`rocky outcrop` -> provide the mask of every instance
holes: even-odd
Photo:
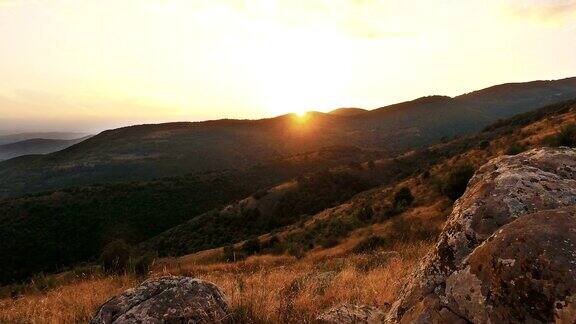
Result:
[[[446,298],[449,308],[466,318],[476,323],[507,323],[516,321],[529,322],[550,322],[557,318],[572,316],[576,310],[575,298],[576,294],[576,207],[568,207],[526,215],[506,225],[491,236],[470,255],[459,270],[452,273],[446,280]],[[573,323],[576,317],[572,317],[569,323]]]
[[[381,323],[384,317],[383,311],[378,308],[369,306],[363,306],[343,304],[327,311],[316,318],[316,322],[320,324],[341,324],[364,323],[372,324],[373,323]]]
[[[100,307],[97,313],[89,323],[95,324],[126,323],[222,323],[228,321],[230,316],[230,310],[223,294],[218,287],[205,281],[188,277],[165,277],[155,280],[148,280],[136,288],[127,290],[122,294],[113,298]]]
[[[421,323],[488,322],[547,322],[566,318],[574,320],[574,297],[576,286],[573,278],[576,273],[576,256],[574,247],[576,228],[574,207],[568,206],[576,206],[576,151],[568,148],[540,148],[517,155],[496,158],[480,168],[470,182],[464,195],[457,201],[435,248],[427,257],[393,306],[386,319],[391,322]]]

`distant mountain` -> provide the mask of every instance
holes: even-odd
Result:
[[[362,114],[367,112],[369,110],[358,108],[340,108],[329,112],[329,114],[343,116],[350,116]]]
[[[82,141],[88,137],[71,140],[48,139],[38,138],[26,140],[8,144],[0,145],[0,160],[4,160],[24,155],[41,154],[47,154],[67,148]]]
[[[69,132],[32,132],[11,134],[2,132],[0,135],[0,145],[8,144],[23,141],[34,139],[40,139],[63,140],[72,140],[82,138],[90,135],[85,133]]]
[[[504,84],[456,97],[430,96],[357,114],[329,114],[310,112],[306,121],[291,115],[259,120],[223,120],[189,123],[150,124],[109,130],[64,150],[43,156],[25,156],[0,163],[0,197],[78,185],[123,181],[143,180],[161,177],[233,169],[242,170],[273,160],[326,147],[342,145],[353,146],[363,149],[383,151],[392,154],[436,143],[442,140],[475,132],[499,119],[576,97],[576,77],[554,81],[539,81],[524,83]]]

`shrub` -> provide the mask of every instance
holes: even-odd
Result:
[[[549,144],[553,146],[559,146],[576,147],[576,124],[569,124],[569,125],[562,127],[557,134],[552,137],[548,140]]]
[[[405,187],[402,187],[395,193],[394,198],[394,208],[398,211],[402,211],[404,210],[413,202],[414,198],[409,188]]]
[[[41,272],[41,273],[37,274],[32,277],[31,284],[34,288],[40,291],[45,291],[50,290],[56,287],[57,287],[58,283],[55,276],[45,275],[45,274]]]
[[[526,151],[527,148],[523,145],[518,143],[514,143],[509,147],[508,148],[506,152],[507,155],[516,155],[525,151]]]
[[[478,147],[481,149],[485,149],[489,147],[490,143],[488,140],[483,140],[479,142]]]
[[[223,258],[225,262],[232,262],[236,261],[236,257],[234,247],[234,246],[230,244],[223,247]]]
[[[374,217],[374,212],[371,206],[365,206],[357,209],[355,214],[358,220],[365,223],[372,221]]]
[[[131,272],[138,276],[144,276],[148,275],[151,270],[153,264],[156,257],[156,255],[150,252],[148,252],[141,255],[130,258],[130,268]]]
[[[131,250],[130,246],[123,241],[119,240],[114,241],[106,245],[100,257],[100,263],[103,269],[108,272],[118,273],[122,273],[126,271],[129,263]]]
[[[375,169],[376,166],[374,161],[373,160],[369,160],[367,164],[368,168],[372,170]]]
[[[328,236],[330,237],[325,237],[319,240],[318,243],[322,248],[330,248],[335,246],[339,244],[340,242],[339,238],[332,236]]]
[[[283,248],[282,243],[279,238],[275,235],[273,235],[270,239],[262,244],[261,243],[261,248],[264,253],[276,254],[280,254],[284,252]]]
[[[367,253],[372,252],[387,245],[388,242],[383,238],[379,236],[372,235],[360,241],[352,250],[355,253]]]
[[[300,259],[305,256],[306,249],[300,244],[299,244],[292,242],[288,244],[287,248],[287,252],[298,259]]]
[[[247,255],[251,255],[259,253],[261,250],[261,246],[259,241],[257,238],[253,238],[246,241],[242,244],[242,252],[243,252]]]
[[[474,169],[471,165],[467,164],[460,164],[455,167],[449,171],[448,175],[443,179],[441,186],[441,192],[448,197],[453,200],[458,199],[464,193],[467,186],[468,182],[472,177],[474,173]]]

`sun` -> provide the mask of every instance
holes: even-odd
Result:
[[[308,124],[310,115],[309,115],[308,111],[304,110],[296,110],[298,111],[293,111],[293,113],[291,114],[295,125],[300,125]]]
[[[304,109],[302,109],[294,111],[294,113],[297,117],[302,118],[306,117],[307,113],[308,112]]]

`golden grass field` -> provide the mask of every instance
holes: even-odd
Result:
[[[240,262],[203,265],[173,261],[166,262],[152,272],[151,277],[167,275],[184,275],[202,278],[218,285],[226,294],[238,321],[251,323],[294,322],[302,323],[309,322],[325,309],[345,302],[383,306],[391,303],[406,277],[431,244],[420,243],[413,245],[398,246],[399,253],[376,252],[372,255],[327,256],[311,254],[300,260],[287,256],[256,256]],[[0,301],[0,323],[86,323],[99,306],[108,299],[133,286],[142,280],[131,276],[107,276],[95,275],[88,278],[73,280],[52,290],[31,292],[20,298],[5,298]],[[338,254],[337,247],[333,253]]]

